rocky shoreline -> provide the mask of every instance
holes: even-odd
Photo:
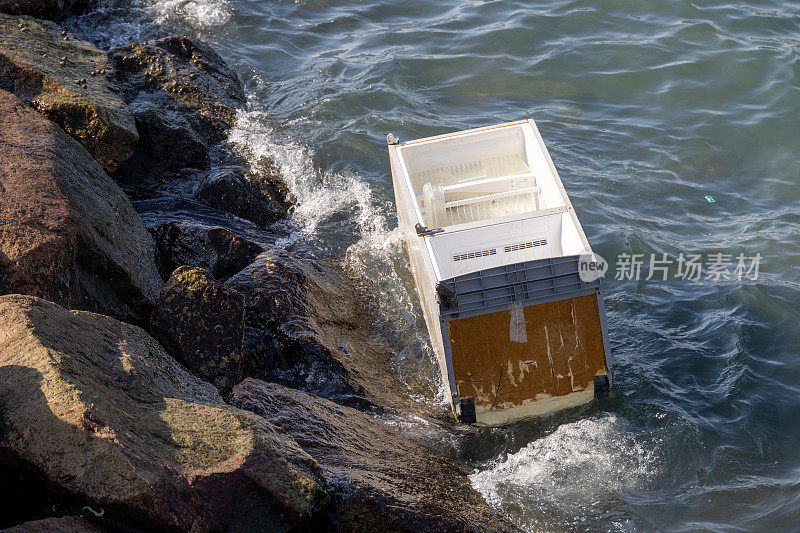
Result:
[[[467,467],[383,422],[377,414],[402,409],[410,400],[395,386],[388,343],[373,331],[369,304],[339,263],[299,257],[270,243],[269,225],[287,217],[293,201],[277,169],[254,178],[245,163],[227,150],[225,139],[246,99],[238,77],[210,46],[181,34],[104,51],[58,25],[60,18],[88,7],[85,2],[0,0],[0,487],[0,527],[18,531],[511,531],[515,529],[470,486]],[[174,207],[175,219],[147,226],[136,208],[161,202]],[[206,223],[208,212],[233,221],[228,228]],[[262,239],[238,228],[260,227]]]

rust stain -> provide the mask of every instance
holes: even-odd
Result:
[[[573,392],[585,390],[592,385],[594,374],[607,373],[596,296],[589,295],[522,308],[524,321],[505,311],[448,321],[448,331],[458,394],[462,397],[473,397],[477,406],[484,411],[521,405],[535,399],[564,396]],[[515,320],[524,327],[525,342],[515,342],[509,337],[510,325]]]

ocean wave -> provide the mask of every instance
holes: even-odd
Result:
[[[284,135],[278,135],[270,123],[269,113],[262,111],[241,111],[236,124],[229,134],[229,143],[249,162],[251,170],[257,174],[272,172],[273,165],[277,165],[284,182],[297,201],[291,215],[293,226],[291,235],[278,241],[282,246],[287,247],[302,239],[314,238],[320,225],[338,214],[351,212],[355,215],[352,220],[357,235],[366,235],[371,242],[387,242],[386,236],[385,219],[374,207],[369,185],[356,177],[319,171],[313,163],[313,150]]]
[[[562,425],[548,436],[531,442],[520,450],[496,461],[469,477],[473,485],[491,504],[507,509],[514,508],[512,513],[522,526],[528,529],[550,528],[580,523],[588,517],[612,508],[623,492],[642,489],[657,473],[657,450],[645,438],[633,432],[626,422],[615,414],[602,413],[594,417]],[[535,508],[526,508],[520,504],[525,501],[536,502]]]

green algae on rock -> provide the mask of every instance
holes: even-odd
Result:
[[[199,119],[201,133],[211,140],[221,140],[225,131],[236,123],[237,110],[243,107],[246,101],[243,89],[236,75],[213,49],[204,43],[180,34],[152,41],[134,43],[112,50],[109,55],[116,68],[116,73],[128,101],[133,102],[141,92],[149,93],[164,92],[169,98],[168,105],[195,113]]]
[[[0,14],[0,88],[10,91],[55,122],[87,148],[105,170],[112,173],[131,155],[138,140],[138,135],[133,115],[110,80],[113,70],[105,53],[73,35],[61,36],[62,30],[57,24],[28,17],[18,17]]]
[[[145,319],[159,293],[162,281],[154,264],[154,241],[125,194],[103,171],[87,151],[53,122],[48,120],[10,93],[0,90],[0,293],[23,293],[43,297],[68,307],[101,312],[132,322]]]
[[[291,525],[307,524],[327,503],[323,475],[317,463],[292,440],[258,415],[227,405],[211,385],[188,373],[141,328],[88,312],[70,311],[32,296],[10,295],[0,298],[0,403],[3,407],[3,430],[0,434],[0,468],[13,459],[34,468],[52,491],[64,493],[146,528],[204,531],[285,530]]]
[[[244,297],[236,291],[224,288],[207,270],[198,267],[182,266],[175,270],[162,289],[160,298],[150,318],[149,330],[154,337],[195,375],[215,385],[221,392],[226,393],[241,380],[241,364],[245,317]]]

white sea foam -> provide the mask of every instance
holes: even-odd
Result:
[[[229,0],[100,0],[95,8],[84,15],[71,17],[63,23],[78,34],[90,36],[93,41],[102,48],[106,49],[125,45],[132,42],[157,38],[164,35],[165,29],[170,33],[185,33],[212,36],[225,28],[231,20],[234,10]]]
[[[562,425],[550,435],[532,442],[517,452],[500,459],[470,476],[472,484],[490,504],[504,508],[514,508],[513,516],[523,517],[522,526],[528,528],[549,528],[572,524],[597,512],[613,507],[621,493],[640,488],[654,475],[656,467],[656,453],[653,446],[644,442],[645,438],[631,434],[624,421],[614,414],[601,414],[594,417]]]
[[[251,168],[256,174],[268,172],[272,163],[276,164],[288,188],[298,201],[292,214],[296,232],[289,239],[282,242],[285,246],[299,239],[314,235],[321,223],[338,213],[356,210],[355,229],[362,234],[373,235],[377,232],[386,233],[384,226],[385,220],[376,214],[369,185],[356,177],[317,171],[313,163],[313,150],[277,133],[270,124],[266,113],[261,111],[240,111],[236,125],[229,135],[229,142],[249,161]]]
[[[232,6],[228,0],[146,0],[145,5],[153,14],[157,23],[172,22],[188,23],[192,26],[207,29],[224,25],[230,20],[232,13]]]
[[[292,232],[290,236],[279,241],[279,245],[288,246],[303,239],[316,238],[321,246],[333,245],[326,235],[320,235],[320,226],[335,216],[348,216],[347,228],[344,232],[348,238],[343,250],[345,261],[359,273],[368,274],[368,278],[378,281],[386,288],[398,289],[403,284],[395,267],[403,252],[401,234],[396,230],[387,227],[387,206],[378,205],[368,183],[356,176],[318,171],[313,162],[314,151],[287,136],[276,133],[270,124],[266,113],[261,111],[241,111],[236,125],[229,134],[229,141],[241,156],[245,157],[255,175],[269,172],[273,164],[277,166],[286,185],[297,201],[291,214]],[[413,307],[406,291],[397,291],[405,309]]]

